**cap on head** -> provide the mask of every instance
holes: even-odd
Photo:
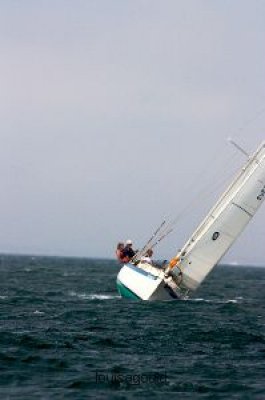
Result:
[[[131,240],[127,240],[126,243],[126,245],[132,245],[132,241]]]

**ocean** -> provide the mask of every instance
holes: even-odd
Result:
[[[121,299],[116,290],[115,279],[120,266],[112,260],[1,255],[0,260],[0,311],[1,315],[0,348],[0,399],[160,399],[265,399],[265,268],[219,265],[209,276],[201,287],[188,301],[146,302]]]

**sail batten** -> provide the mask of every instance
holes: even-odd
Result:
[[[252,218],[264,200],[265,194],[265,145],[263,142],[256,152],[250,159],[217,202],[181,250],[181,260],[180,267],[183,273],[182,287],[188,289],[196,289],[228,250]]]
[[[247,214],[252,218],[253,216],[253,214],[252,214],[243,207],[238,204],[234,202],[232,202],[232,204],[240,209]]]

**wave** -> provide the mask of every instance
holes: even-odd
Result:
[[[33,314],[38,315],[44,315],[45,313],[45,312],[37,310],[36,309],[33,313]]]
[[[120,296],[118,295],[104,295],[96,294],[92,294],[88,296],[89,298],[93,300],[95,299],[100,300],[115,299],[120,298]]]
[[[240,296],[233,299],[225,299],[221,300],[213,299],[195,298],[189,298],[184,301],[201,302],[212,303],[216,304],[220,304],[235,303],[233,304],[241,303],[244,298]]]
[[[73,297],[77,297],[84,300],[104,300],[117,299],[121,297],[118,295],[97,294],[89,293],[91,294],[82,293],[78,293],[74,291],[70,291],[72,292],[69,292],[69,295]]]

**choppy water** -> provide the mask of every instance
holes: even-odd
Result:
[[[218,266],[191,300],[147,303],[120,299],[116,291],[115,282],[118,266],[114,261],[82,259],[0,256],[0,311],[1,315],[0,338],[0,399],[7,399],[149,399],[265,399],[265,268]]]

